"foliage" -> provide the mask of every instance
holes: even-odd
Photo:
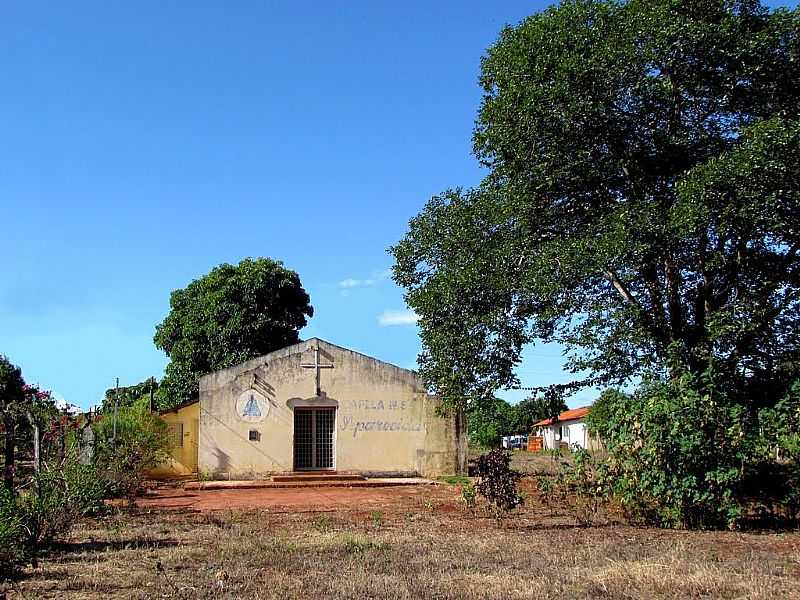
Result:
[[[563,506],[566,499],[564,487],[559,485],[556,476],[550,475],[540,475],[536,477],[536,489],[540,502],[549,508],[551,516],[556,505]]]
[[[562,397],[557,395],[546,395],[533,396],[523,400],[514,406],[514,430],[521,433],[527,433],[532,431],[534,423],[546,419],[555,417],[562,412],[567,410],[568,408]]]
[[[46,466],[33,476],[31,490],[18,498],[19,511],[26,531],[25,546],[30,550],[45,546],[67,533],[78,518],[88,515],[95,514],[103,509],[106,488],[91,466],[82,465],[72,459],[63,464]]]
[[[461,484],[461,489],[459,498],[466,508],[470,510],[474,509],[476,505],[477,495],[475,484],[470,480],[469,480]]]
[[[467,429],[470,441],[473,445],[483,448],[490,448],[499,447],[501,436],[512,434],[514,423],[513,407],[507,401],[494,397],[492,400],[476,404],[470,407],[467,412]]]
[[[17,424],[23,412],[25,397],[25,385],[20,368],[9,361],[7,357],[0,355],[0,409],[2,409],[2,423],[5,440],[4,449],[4,481],[5,489],[9,492],[13,492],[15,461],[15,436]]]
[[[597,459],[588,451],[574,444],[572,448],[571,460],[563,464],[553,484],[556,488],[560,488],[557,493],[562,499],[571,498],[576,519],[579,524],[588,525],[593,523],[602,505],[609,496],[609,490],[607,486],[607,471],[605,463]]]
[[[118,406],[129,406],[144,398],[149,398],[151,391],[156,392],[159,387],[159,382],[153,377],[151,377],[135,385],[108,389],[105,393],[102,409],[104,413],[110,414],[113,410],[116,398]]]
[[[25,397],[25,382],[20,368],[12,363],[6,356],[0,354],[0,405],[2,408],[2,413],[4,417],[22,403]]]
[[[0,355],[0,415],[2,415],[2,430],[5,439],[3,456],[4,460],[4,487],[13,494],[16,474],[16,456],[19,450],[33,454],[33,442],[32,429],[55,417],[57,413],[51,393],[25,383],[20,368],[13,364],[4,356]]]
[[[5,490],[0,491],[0,580],[14,576],[20,567],[55,540],[66,535],[77,520],[83,516],[94,515],[104,511],[105,486],[93,467],[79,464],[72,456],[61,463],[45,464],[32,478],[28,489],[16,496]]]
[[[797,456],[791,453],[800,431],[798,426],[800,386],[795,385],[790,394],[773,409],[753,410],[752,405],[740,403],[737,397],[730,394],[711,371],[699,377],[688,374],[673,382],[647,382],[633,394],[610,393],[603,396],[588,420],[589,431],[602,437],[609,453],[606,467],[611,489],[635,517],[666,526],[702,527],[737,527],[749,516],[754,502],[774,502],[777,511],[789,511],[788,518],[795,519],[797,508]],[[775,462],[775,449],[785,449],[784,462]]]
[[[154,343],[169,356],[170,360],[158,391],[160,408],[169,408],[197,396],[199,377],[213,371],[231,366],[297,342],[299,330],[306,325],[306,317],[313,317],[313,308],[296,272],[286,269],[281,262],[265,258],[254,259],[246,258],[237,265],[223,264],[216,267],[208,274],[173,292],[170,299],[170,313],[156,329]]]
[[[540,420],[551,417],[568,408],[561,398],[555,398],[531,397],[513,405],[504,400],[495,397],[492,401],[479,402],[472,404],[467,411],[469,437],[472,444],[485,449],[499,447],[502,436],[530,433],[534,423]]]
[[[0,581],[11,577],[16,574],[20,567],[25,561],[25,551],[23,543],[25,532],[16,504],[14,495],[5,488],[0,488]]]
[[[759,431],[763,436],[762,441],[758,448],[762,462],[760,470],[755,473],[753,478],[762,483],[770,482],[772,486],[760,494],[761,500],[772,501],[781,510],[785,511],[785,519],[791,523],[796,523],[800,517],[800,382],[796,382],[785,397],[775,407],[763,409],[758,415]],[[768,505],[769,512],[774,513],[776,508]],[[770,460],[774,451],[776,461]]]
[[[109,493],[113,496],[133,499],[144,481],[146,471],[166,459],[166,451],[169,445],[167,426],[159,417],[148,410],[147,401],[144,397],[132,405],[118,409],[116,424],[116,439],[114,435],[113,417],[105,416],[95,427],[96,442],[95,459],[99,475],[107,482]]]
[[[445,475],[439,476],[435,479],[449,485],[457,485],[462,486],[471,483],[471,480],[468,476],[455,474]]]
[[[482,496],[493,506],[498,516],[512,510],[522,504],[523,500],[518,491],[518,484],[521,474],[511,468],[511,454],[507,451],[500,449],[495,449],[486,454],[480,456],[477,461],[477,474],[479,479],[475,489]]]
[[[490,404],[496,390],[520,383],[513,372],[525,344],[558,341],[567,348],[567,368],[583,375],[569,385],[549,388],[555,395],[587,386],[622,384],[638,377],[663,378],[702,373],[710,364],[732,382],[728,393],[762,406],[774,405],[795,378],[800,350],[800,259],[800,213],[796,210],[800,178],[800,10],[768,10],[755,0],[627,1],[567,0],[504,30],[483,59],[480,79],[484,92],[473,140],[475,154],[490,173],[476,190],[449,190],[433,198],[410,224],[406,237],[393,247],[395,280],[406,289],[406,300],[418,315],[423,347],[419,371],[433,391],[453,403],[469,397]]]

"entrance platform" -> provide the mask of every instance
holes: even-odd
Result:
[[[356,488],[385,487],[417,485],[433,485],[438,483],[430,479],[414,477],[380,478],[367,478],[360,475],[312,472],[302,472],[276,475],[267,480],[196,481],[188,482],[182,488],[186,490],[205,490],[275,488],[326,488],[333,487]]]

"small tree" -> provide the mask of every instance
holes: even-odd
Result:
[[[33,459],[35,469],[38,470],[41,463],[40,443],[42,427],[58,415],[51,393],[25,383],[20,368],[14,365],[5,357],[0,354],[0,408],[2,408],[2,429],[5,434],[4,455],[4,485],[9,492],[13,493],[18,452],[23,451]]]
[[[477,472],[479,480],[476,486],[477,492],[481,495],[494,507],[495,513],[498,518],[522,504],[523,500],[518,491],[518,482],[522,474],[511,468],[511,455],[508,451],[501,449],[496,449],[479,457],[477,463]]]

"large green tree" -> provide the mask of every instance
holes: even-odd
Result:
[[[756,404],[769,404],[782,396],[797,373],[800,279],[800,10],[770,10],[752,0],[631,0],[627,2],[568,0],[504,29],[483,58],[480,80],[484,94],[473,136],[474,153],[489,173],[477,189],[451,189],[431,199],[393,250],[395,280],[407,290],[406,301],[418,313],[423,345],[421,373],[433,389],[448,399],[493,397],[494,390],[518,384],[514,371],[524,345],[544,340],[566,345],[567,367],[577,374],[575,384],[554,390],[567,393],[582,386],[617,385],[643,375],[671,379],[712,368],[725,374],[733,389]]]
[[[215,370],[228,367],[297,342],[299,331],[313,314],[309,296],[301,284],[298,274],[284,267],[282,263],[266,258],[252,259],[246,258],[237,265],[221,264],[206,275],[190,283],[186,288],[173,291],[170,300],[170,313],[156,329],[155,344],[169,356],[170,360],[158,390],[159,405],[169,407],[197,396],[199,377]]]

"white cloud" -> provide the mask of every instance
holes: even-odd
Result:
[[[339,287],[345,289],[358,287],[362,285],[362,280],[355,279],[349,278],[339,282]]]
[[[420,317],[412,310],[398,310],[386,309],[378,318],[379,325],[383,327],[392,326],[403,326],[416,324]]]
[[[362,287],[371,287],[391,278],[391,271],[387,269],[383,271],[374,273],[371,277],[362,279],[356,278],[346,278],[338,283],[338,287],[345,290]]]

